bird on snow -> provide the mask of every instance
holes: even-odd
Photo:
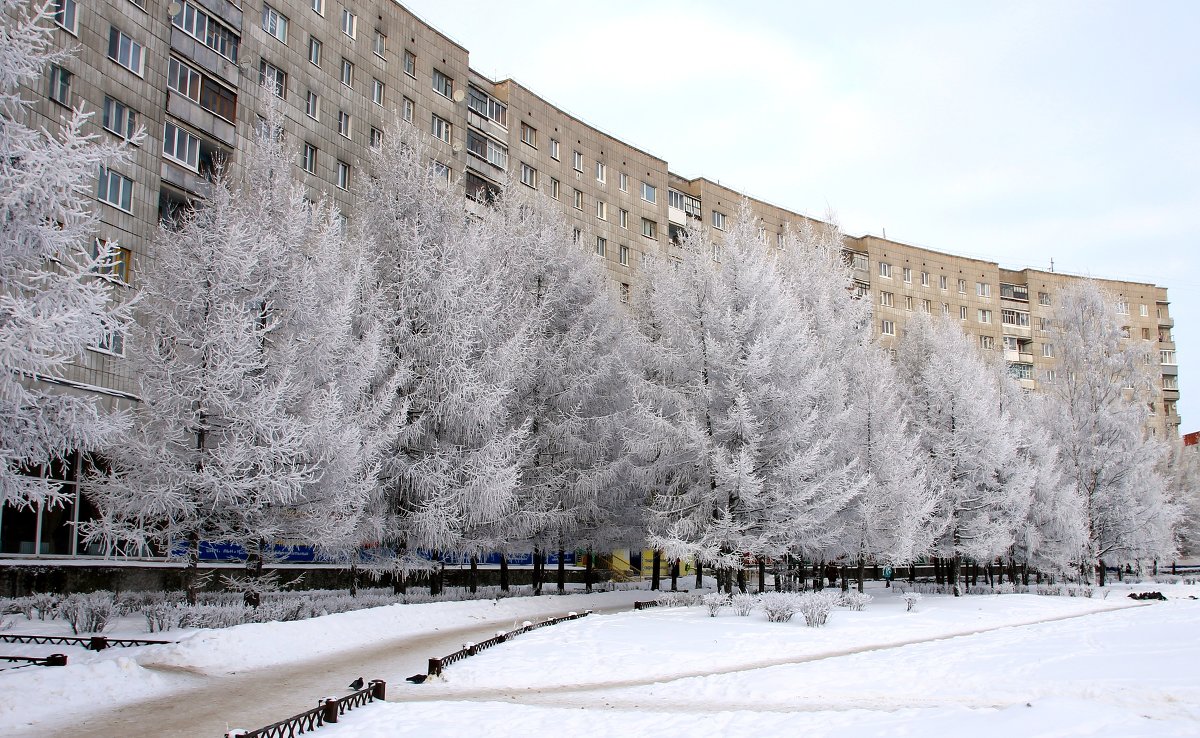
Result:
[[[364,684],[364,680],[361,676],[351,682],[348,688],[352,690],[359,690],[363,688]]]
[[[414,684],[422,684],[427,678],[427,674],[416,674],[405,679]]]

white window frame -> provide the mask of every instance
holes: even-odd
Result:
[[[584,158],[582,152],[575,150],[573,153],[573,169],[578,172],[583,173],[583,166]]]
[[[607,203],[602,200],[597,199],[596,204],[596,217],[601,220],[607,221]]]
[[[126,140],[130,139],[137,130],[137,112],[120,101],[110,96],[106,96],[102,110],[102,126],[110,132]]]
[[[56,0],[53,6],[54,9],[53,14],[55,24],[62,28],[72,35],[78,35],[78,6],[76,0]]]
[[[957,283],[958,289],[958,294],[965,295],[967,290],[967,283],[965,279],[958,279]]]
[[[550,178],[550,196],[556,201],[560,199],[560,184],[559,180],[555,178]]]
[[[894,299],[893,293],[884,291],[880,291],[880,305],[886,307],[893,307]]]
[[[309,143],[305,142],[303,146],[302,155],[302,169],[309,174],[316,174],[319,151],[317,147]]]
[[[413,123],[415,115],[415,102],[410,98],[404,96],[402,106],[402,116],[405,121],[409,123]]]
[[[407,49],[404,51],[403,62],[403,68],[406,75],[415,78],[416,76],[416,55]]]
[[[383,130],[371,125],[369,139],[369,147],[375,148],[381,145],[383,138]]]
[[[438,139],[448,143],[451,141],[452,131],[452,124],[435,113],[431,113],[431,134]]]
[[[646,218],[642,218],[642,235],[645,237],[657,240],[657,225],[656,221]]]
[[[314,36],[310,35],[309,39],[308,54],[308,59],[310,63],[319,68],[321,67],[321,57],[323,46],[321,41]]]
[[[895,330],[895,322],[891,320],[883,319],[880,324],[881,328],[881,335],[894,336],[896,335]]]
[[[945,275],[939,275],[939,289],[943,291],[948,291],[948,277]]]
[[[989,335],[980,335],[979,338],[980,348],[983,350],[994,350],[995,346],[994,337]]]
[[[343,6],[341,18],[341,22],[342,32],[351,39],[356,39],[357,27],[357,15],[353,13],[348,9]]]
[[[382,59],[385,59],[386,47],[386,42],[387,36],[377,29],[374,32],[372,44],[372,50],[375,55]]]
[[[1051,306],[1051,297],[1049,293],[1039,291],[1038,294],[1039,305],[1046,306]]]
[[[879,272],[879,277],[890,279],[891,277],[891,266],[889,262],[878,262]]]
[[[536,149],[536,136],[537,130],[531,126],[522,121],[520,129],[521,139],[522,143],[526,144]]]
[[[343,110],[339,110],[338,115],[338,134],[348,139],[352,139],[352,115]]]
[[[289,21],[287,17],[268,4],[264,3],[263,7],[261,28],[270,35],[274,37],[285,45],[287,44],[288,28]]]
[[[164,124],[163,143],[163,157],[192,171],[198,172],[200,138],[170,120],[166,120]],[[181,141],[183,150],[180,156]]]
[[[643,182],[642,185],[642,200],[653,204],[657,204],[657,188],[649,183]]]
[[[977,309],[977,321],[981,324],[991,324],[991,311],[986,309]]]
[[[619,175],[619,189],[623,192],[628,192],[628,184],[629,178],[627,174],[622,171]]]
[[[266,83],[270,83],[275,95],[282,99],[286,99],[287,81],[287,72],[265,60],[260,60],[260,78]]]
[[[607,250],[607,239],[602,236],[597,236],[595,250],[596,255],[602,258],[606,258]]]
[[[929,273],[922,270],[921,275],[921,286],[925,287],[929,287],[930,285]]]
[[[169,60],[168,67],[167,84],[168,88],[193,101],[199,103],[202,80],[202,74],[189,65],[172,56]]]
[[[620,208],[619,213],[619,226],[624,229],[628,229],[628,223],[629,211]]]
[[[339,189],[348,190],[350,182],[350,165],[342,160],[338,160],[337,165],[337,178],[336,185]]]
[[[596,179],[601,185],[606,184],[606,166],[603,162],[596,161]]]
[[[560,142],[556,139],[551,138],[550,143],[550,155],[552,159],[556,160],[560,160]]]
[[[353,62],[342,56],[339,78],[342,85],[353,88],[354,66]]]
[[[132,192],[133,180],[110,168],[101,166],[97,193],[97,197],[99,201],[117,208],[126,212],[132,212]],[[108,199],[114,192],[114,182],[115,186],[115,199]]]
[[[446,74],[435,68],[432,73],[432,89],[440,95],[448,99],[453,100],[454,80]]]
[[[575,189],[573,191],[573,207],[578,210],[583,210],[583,194],[581,190]]]
[[[968,318],[968,310],[967,306],[963,305],[964,306],[960,306],[959,313],[960,311],[960,320],[965,322]]]
[[[312,90],[308,90],[306,94],[305,108],[305,112],[307,116],[315,120],[320,120],[320,98],[318,94]]]
[[[48,96],[50,100],[69,108],[71,107],[72,81],[75,75],[71,71],[57,65],[52,64],[50,67]]]
[[[623,244],[619,246],[619,263],[624,266],[629,266],[629,249],[628,245]]]
[[[520,177],[521,183],[532,188],[537,188],[537,170],[525,162],[521,162],[521,173]]]
[[[912,284],[912,275],[911,268],[907,267],[902,267],[902,281],[907,284]]]
[[[145,55],[144,46],[115,26],[110,26],[108,58],[140,77],[144,75]],[[114,42],[116,48],[114,57]]]
[[[976,282],[977,297],[990,298],[991,296],[991,283]]]
[[[373,78],[372,93],[372,102],[379,107],[383,107],[385,103],[386,86],[382,81],[377,78]]]
[[[711,215],[712,221],[712,226],[717,229],[723,231],[726,229],[726,215],[718,210],[713,210]]]

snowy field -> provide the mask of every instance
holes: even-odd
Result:
[[[1093,599],[1028,595],[977,595],[961,598],[927,594],[912,613],[892,590],[870,587],[875,598],[862,613],[836,608],[825,628],[806,628],[799,614],[789,624],[768,623],[760,611],[741,618],[728,609],[712,619],[702,607],[624,610],[650,593],[639,592],[390,606],[298,622],[245,625],[218,631],[168,632],[182,643],[93,653],[77,649],[4,645],[5,654],[40,649],[69,652],[71,664],[61,668],[33,667],[0,673],[0,735],[76,735],[70,724],[105,725],[108,710],[175,696],[185,705],[202,683],[219,691],[239,676],[263,682],[268,696],[277,670],[310,671],[326,691],[305,697],[306,704],[343,686],[346,674],[329,669],[336,657],[401,639],[487,626],[507,629],[526,619],[591,608],[623,609],[536,631],[447,668],[445,679],[412,686],[402,673],[368,672],[364,677],[388,679],[388,703],[359,708],[316,735],[331,738],[399,736],[517,736],[740,735],[935,736],[1200,736],[1200,599],[1200,585],[1114,585]],[[170,710],[137,724],[143,734],[220,736],[216,729],[188,730]],[[1168,602],[1136,603],[1125,596],[1131,590],[1162,590]],[[299,710],[274,708],[274,720]],[[445,644],[427,657],[455,650]]]

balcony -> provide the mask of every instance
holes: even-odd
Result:
[[[219,54],[176,26],[171,27],[171,47],[207,71],[220,78],[237,90],[239,84],[240,70],[237,64]]]
[[[236,128],[232,123],[205,109],[193,100],[172,90],[168,90],[167,105],[167,112],[196,129],[205,133],[232,148],[236,146]]]

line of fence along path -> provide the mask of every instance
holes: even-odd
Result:
[[[384,701],[386,692],[386,683],[382,680],[372,680],[361,688],[342,698],[327,698],[319,701],[316,707],[283,720],[253,731],[239,729],[228,731],[224,738],[294,738],[330,723],[337,723],[339,717],[352,709],[377,700]],[[566,615],[537,622],[525,621],[521,627],[508,631],[500,631],[495,636],[476,643],[468,643],[461,649],[443,657],[429,659],[427,674],[410,677],[410,681],[420,683],[429,677],[441,676],[446,667],[520,635],[538,629],[585,617],[593,611],[588,610],[581,613],[571,612]]]

